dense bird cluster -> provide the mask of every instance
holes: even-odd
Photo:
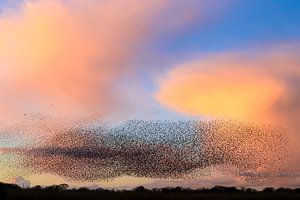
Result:
[[[52,136],[39,143],[7,152],[17,154],[19,159],[17,164],[27,169],[28,173],[48,173],[62,176],[68,179],[81,181],[92,180],[105,180],[124,175],[154,178],[181,178],[199,175],[200,171],[216,166],[223,167],[224,172],[241,174],[248,180],[258,179],[246,174],[261,173],[275,174],[283,170],[283,164],[287,158],[287,142],[286,131],[280,127],[264,125],[260,126],[248,123],[228,120],[202,121],[151,121],[131,120],[115,126],[99,123],[95,123],[88,125],[76,125],[63,129],[56,129]]]

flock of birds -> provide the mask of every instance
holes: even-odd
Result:
[[[38,128],[41,139],[34,142],[17,147],[4,149],[0,160],[4,158],[3,155],[13,155],[17,160],[13,162],[29,174],[53,174],[61,176],[69,180],[83,181],[106,180],[125,175],[138,177],[159,178],[195,178],[202,175],[199,171],[218,166],[226,173],[244,174],[245,180],[252,181],[263,177],[252,175],[261,173],[276,174],[284,169],[284,163],[288,156],[286,130],[280,127],[265,125],[257,125],[240,121],[226,120],[200,121],[195,120],[185,121],[153,121],[131,120],[117,125],[110,125],[100,122],[87,125],[75,123],[64,127],[43,122]],[[49,135],[47,138],[42,135]],[[10,173],[17,173],[12,170]]]

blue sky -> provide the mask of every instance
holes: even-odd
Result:
[[[171,54],[177,54],[195,52],[201,52],[205,53],[210,52],[219,52],[238,49],[247,49],[253,46],[264,44],[269,45],[267,44],[279,43],[289,41],[298,40],[300,36],[300,1],[294,0],[246,0],[242,1],[234,1],[226,11],[211,23],[201,24],[194,23],[190,29],[181,34],[177,37],[167,41],[166,43],[158,44],[159,48]]]
[[[152,51],[155,55],[149,56],[149,49],[146,50],[146,57],[143,53],[138,64],[149,65],[149,68],[167,68],[178,62],[183,62],[187,59],[213,53],[220,53],[234,51],[242,51],[275,46],[281,44],[298,42],[300,38],[300,1],[294,0],[245,0],[241,1],[235,0],[219,14],[213,12],[220,12],[213,7],[205,12],[217,15],[204,23],[200,22],[196,22],[192,24],[185,30],[174,34],[166,34],[157,41],[152,44]],[[142,70],[141,74],[144,87],[150,91],[157,89],[148,72]],[[156,60],[157,57],[164,57]],[[163,73],[162,69],[160,72]]]

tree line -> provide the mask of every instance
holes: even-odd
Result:
[[[300,199],[300,188],[277,188],[267,187],[262,190],[258,190],[251,188],[242,188],[218,186],[210,188],[204,188],[194,189],[179,187],[172,187],[148,189],[142,186],[137,187],[131,190],[111,190],[100,188],[92,190],[88,188],[70,188],[67,184],[53,185],[45,187],[37,186],[24,189],[14,184],[0,183],[0,199],[53,199],[70,199],[74,200],[81,199],[151,199],[204,199],[235,199]]]

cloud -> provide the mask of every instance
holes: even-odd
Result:
[[[119,90],[118,83],[127,74],[133,73],[134,67],[128,65],[136,53],[156,35],[164,31],[173,31],[182,25],[186,24],[196,16],[197,12],[187,18],[186,12],[187,8],[191,8],[195,3],[187,4],[184,9],[179,9],[168,0],[140,1],[125,0],[117,1],[78,1],[46,0],[36,1],[26,0],[19,4],[18,9],[5,9],[0,18],[1,29],[0,34],[0,70],[1,97],[0,106],[2,118],[32,112],[50,114],[87,114],[91,115],[96,114],[104,115],[115,111],[122,112],[126,107],[126,99],[121,97],[125,96],[123,88]],[[163,27],[167,22],[168,28]]]
[[[0,33],[1,46],[0,51],[2,78],[2,104],[17,112],[26,111],[58,112],[62,114],[74,110],[78,112],[88,110],[91,114],[94,108],[96,112],[104,113],[115,105],[116,107],[120,104],[109,89],[113,90],[113,83],[128,70],[124,64],[134,52],[136,45],[146,37],[147,25],[152,15],[162,9],[163,4],[156,1],[149,3],[142,3],[134,5],[128,1],[100,3],[93,1],[82,6],[78,0],[68,4],[62,1],[25,1],[21,13],[14,13],[0,19],[2,29]],[[128,5],[126,11],[122,9],[124,4]]]
[[[204,56],[197,60],[185,62],[171,69],[164,77],[159,80],[159,89],[155,95],[158,101],[162,104],[173,109],[187,114],[237,119],[257,122],[262,123],[278,123],[288,128],[297,124],[297,118],[295,117],[300,110],[299,97],[299,92],[295,85],[299,85],[300,77],[300,62],[297,56],[299,49],[297,45],[288,45],[267,49],[263,49],[256,51],[234,52]]]
[[[229,64],[228,67],[222,67],[228,64],[221,61],[216,68],[206,68],[204,62],[199,62],[193,63],[181,66],[170,73],[166,80],[162,80],[160,90],[157,95],[157,99],[163,104],[182,112],[190,114],[218,117],[227,117],[235,119],[253,119],[263,114],[268,106],[273,104],[279,99],[282,94],[283,90],[282,84],[275,81],[269,77],[262,76],[256,69],[238,68]],[[199,66],[203,67],[203,63],[205,69],[200,68]]]

